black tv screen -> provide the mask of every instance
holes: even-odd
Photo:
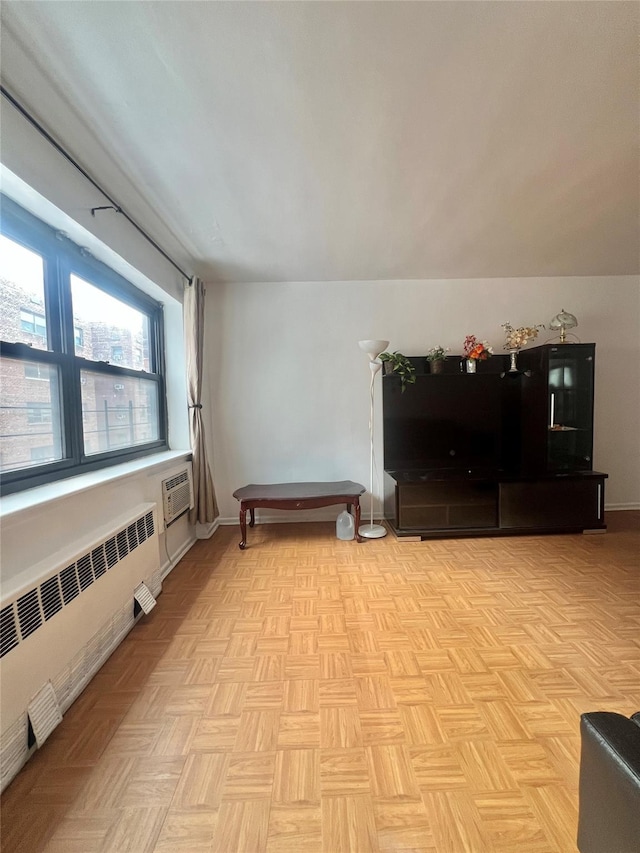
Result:
[[[460,469],[491,472],[501,469],[502,395],[502,382],[498,374],[452,375],[417,375],[415,385],[408,385],[403,393],[399,381],[394,377],[384,377],[383,389],[384,468],[389,471],[419,469]]]

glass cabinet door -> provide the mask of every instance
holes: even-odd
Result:
[[[548,356],[547,463],[548,471],[565,471],[588,470],[592,469],[593,421],[593,389],[594,349],[592,345],[566,345],[550,347]]]

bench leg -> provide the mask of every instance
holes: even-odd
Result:
[[[253,508],[250,508],[250,521],[249,525],[252,529],[253,528],[255,524],[255,508],[251,507]]]
[[[246,547],[246,510],[242,505],[240,510],[239,517],[241,533],[241,540],[239,544],[239,548],[243,551]]]

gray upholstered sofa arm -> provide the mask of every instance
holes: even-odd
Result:
[[[583,853],[640,853],[640,713],[628,718],[620,714],[608,712],[584,713],[581,718],[581,752],[579,794],[578,848]]]

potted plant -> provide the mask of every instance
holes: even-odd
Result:
[[[467,373],[476,373],[476,361],[483,361],[488,359],[493,353],[493,348],[489,345],[487,341],[478,341],[475,335],[467,335],[463,344],[463,350],[466,361],[466,367]]]
[[[426,359],[430,366],[430,373],[442,373],[448,351],[449,353],[451,348],[444,348],[438,345],[428,350],[426,357]]]
[[[538,324],[532,327],[521,327],[515,328],[509,323],[505,323],[501,325],[505,332],[505,343],[503,348],[509,351],[510,357],[510,362],[509,373],[518,373],[516,358],[519,351],[538,336],[539,329],[544,328],[544,324]]]
[[[415,374],[415,368],[407,357],[398,351],[392,353],[388,352],[383,352],[378,356],[385,366],[385,373],[394,373],[400,378],[401,384],[401,392],[405,391],[406,385],[415,383],[416,379]]]

